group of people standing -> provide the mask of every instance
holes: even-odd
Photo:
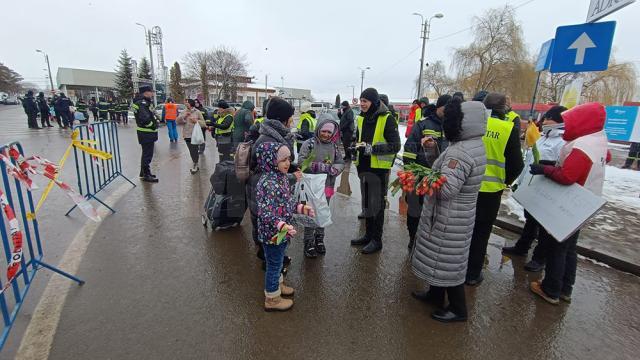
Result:
[[[285,311],[292,308],[294,289],[284,284],[283,272],[291,259],[286,255],[287,243],[295,235],[294,214],[313,217],[315,210],[293,198],[293,186],[307,173],[327,175],[324,194],[329,202],[334,192],[335,180],[344,168],[344,162],[352,159],[358,172],[363,198],[364,235],[351,241],[352,246],[362,246],[362,254],[372,254],[382,250],[384,214],[390,172],[401,146],[397,119],[375,88],[363,90],[360,99],[360,114],[355,116],[348,103],[342,103],[339,123],[323,113],[318,119],[308,111],[303,112],[296,128],[292,129],[294,109],[286,100],[274,97],[262,108],[266,118],[253,118],[253,104],[246,104],[236,113],[229,112],[225,102],[218,103],[218,116],[208,121],[197,108],[196,100],[187,100],[187,110],[180,114],[167,110],[166,120],[185,123],[184,137],[195,165],[197,149],[187,141],[195,126],[213,129],[222,157],[226,158],[238,143],[251,140],[251,176],[245,187],[253,228],[253,238],[265,270],[265,311]],[[525,166],[520,143],[520,119],[510,108],[509,98],[503,94],[482,91],[467,102],[461,93],[440,96],[433,105],[425,98],[418,101],[420,110],[408,134],[402,155],[405,164],[413,162],[440,172],[446,179],[439,191],[428,197],[405,193],[409,209],[407,223],[413,272],[430,286],[426,291],[414,291],[411,296],[437,307],[431,317],[442,322],[467,321],[467,311],[464,286],[479,286],[484,280],[482,272],[489,238],[500,207],[502,194],[523,172]],[[609,156],[604,128],[605,110],[600,104],[592,103],[578,106],[570,110],[557,106],[546,112],[541,123],[543,135],[538,144],[543,160],[530,165],[528,171],[534,175],[543,175],[563,185],[578,184],[598,195],[602,192],[605,164]],[[530,284],[531,292],[556,305],[561,299],[570,303],[577,265],[576,246],[578,231],[565,241],[556,240],[529,216],[522,240],[502,250],[508,255],[526,255],[534,238],[538,238],[539,244],[529,265],[545,266],[545,278]],[[149,109],[151,88],[140,88],[140,96],[133,105],[138,127],[138,138],[143,148],[141,176],[145,181],[158,182],[148,166],[157,134],[157,122]],[[304,256],[312,258],[325,253],[324,228],[306,227],[304,233]],[[344,156],[337,150],[340,140],[344,148]],[[176,134],[170,129],[169,138],[175,142]],[[298,163],[294,161],[295,150],[299,150]]]

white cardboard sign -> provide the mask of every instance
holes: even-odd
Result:
[[[581,186],[576,184],[568,186],[561,185],[541,175],[535,176],[528,174],[518,188],[513,194],[513,198],[521,204],[554,238],[562,242],[578,230],[603,207],[606,201]]]

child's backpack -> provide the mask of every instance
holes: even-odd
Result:
[[[243,142],[238,144],[235,155],[234,162],[235,168],[235,172],[236,176],[239,181],[244,182],[250,178],[251,174],[250,170],[251,152],[253,141]]]

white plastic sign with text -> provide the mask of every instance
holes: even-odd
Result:
[[[541,175],[535,176],[528,174],[522,183],[513,194],[513,198],[517,201],[557,240],[564,241],[579,229],[605,205],[606,201],[581,186],[576,184],[569,186],[561,185]]]

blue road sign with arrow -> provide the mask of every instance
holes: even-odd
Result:
[[[538,72],[549,69],[551,62],[553,51],[554,39],[551,39],[542,44],[536,63],[535,71]]]
[[[550,69],[551,73],[566,72],[578,72],[601,71],[607,69],[611,51],[616,22],[611,20],[610,22],[590,23],[575,25],[557,27]]]

